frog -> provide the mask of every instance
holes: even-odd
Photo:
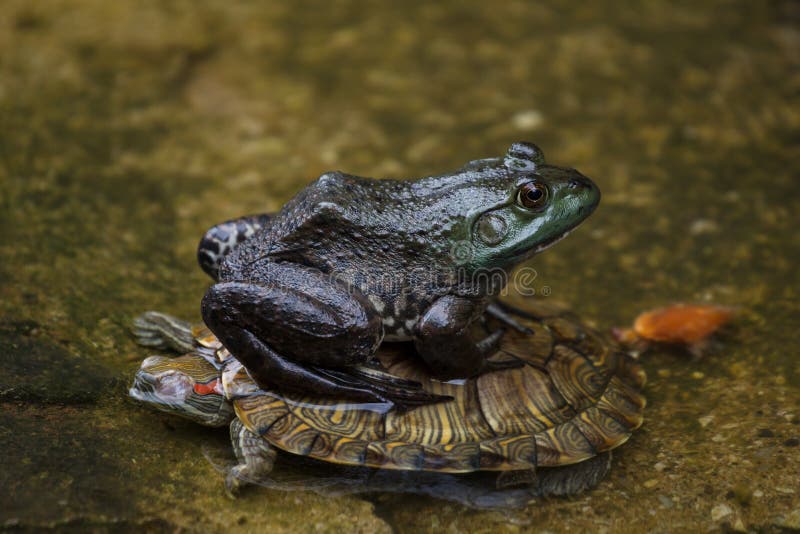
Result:
[[[516,141],[503,156],[470,161],[455,171],[413,179],[372,179],[338,171],[324,173],[274,213],[248,216],[218,224],[205,233],[198,248],[199,265],[215,280],[202,298],[201,311],[205,324],[262,388],[335,397],[344,401],[403,408],[447,400],[408,380],[399,380],[378,367],[373,357],[380,343],[411,342],[431,374],[440,381],[457,381],[521,363],[491,360],[507,327],[522,329],[499,298],[514,268],[567,236],[597,208],[601,194],[594,181],[572,168],[549,165],[537,144]],[[476,339],[474,326],[491,315],[504,325]]]

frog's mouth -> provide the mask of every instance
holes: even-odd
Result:
[[[521,261],[539,253],[556,244],[568,236],[574,229],[574,228],[546,240],[531,248],[526,247],[521,245],[512,249],[510,256],[513,262]]]

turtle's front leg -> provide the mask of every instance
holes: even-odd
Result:
[[[232,445],[239,464],[235,466],[228,472],[225,482],[225,489],[229,496],[235,497],[243,486],[260,483],[272,470],[276,456],[276,452],[267,441],[248,430],[236,417],[230,424],[230,433]]]
[[[218,280],[220,264],[224,258],[241,243],[252,236],[270,220],[272,214],[257,214],[226,221],[212,227],[205,233],[198,246],[197,254],[198,262],[203,270],[215,280]]]

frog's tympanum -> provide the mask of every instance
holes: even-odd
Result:
[[[503,157],[472,161],[453,173],[412,180],[376,180],[334,172],[326,173],[299,193],[276,214],[249,217],[215,226],[203,237],[198,254],[202,267],[217,280],[203,298],[202,313],[205,323],[261,387],[371,402],[387,402],[404,407],[443,400],[373,366],[371,358],[382,341],[412,341],[433,376],[443,380],[468,377],[513,364],[488,362],[504,331],[496,330],[483,339],[472,339],[470,326],[486,312],[514,328],[522,328],[493,300],[503,288],[513,267],[561,239],[596,208],[601,194],[593,182],[575,170],[546,164],[541,149],[530,143],[515,143]]]

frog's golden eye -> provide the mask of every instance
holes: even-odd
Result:
[[[535,181],[529,181],[520,186],[517,196],[517,202],[519,205],[528,209],[539,209],[545,205],[549,196],[549,192],[546,185]]]

